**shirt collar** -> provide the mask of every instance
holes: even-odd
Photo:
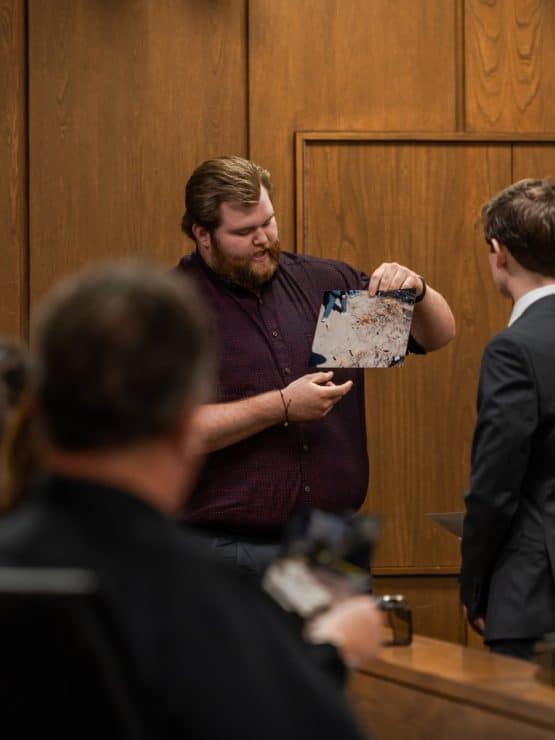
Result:
[[[517,300],[513,307],[508,324],[510,327],[533,303],[549,295],[555,294],[555,282],[530,291],[526,293]]]

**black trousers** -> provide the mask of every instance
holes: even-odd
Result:
[[[201,528],[190,527],[189,531],[196,537],[198,541],[224,560],[234,565],[243,572],[260,581],[269,565],[279,556],[281,548],[281,538],[271,538],[260,536],[251,537]],[[349,562],[368,572],[370,567],[368,550],[354,553]],[[373,591],[370,583],[369,594]]]
[[[533,650],[536,639],[509,639],[507,640],[497,640],[489,641],[487,644],[491,651],[495,653],[525,660],[532,660],[534,656]]]
[[[242,571],[259,580],[262,578],[266,569],[279,553],[281,544],[278,538],[251,537],[200,528],[191,528],[190,531],[198,540],[219,557],[237,567]]]

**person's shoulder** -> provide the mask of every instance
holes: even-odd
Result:
[[[555,316],[555,311],[551,313],[545,311],[546,306],[539,305],[543,301],[539,301],[530,307],[513,323],[505,327],[490,339],[486,345],[485,352],[493,352],[507,350],[513,351],[533,347],[539,342],[544,345],[551,340],[552,332],[546,330],[545,319],[550,327]],[[555,309],[555,302],[552,303],[553,309]]]
[[[533,342],[531,345],[529,335],[524,331],[522,326],[518,327],[514,324],[505,328],[491,338],[487,343],[484,349],[481,362],[481,372],[491,378],[498,380],[512,377],[516,374],[529,374],[530,368],[533,364]]]
[[[13,510],[2,514],[0,522],[0,564],[3,560],[3,557],[13,551],[17,550],[20,546],[24,546],[28,533],[34,529],[34,525],[39,515],[39,513],[34,503],[25,502]]]
[[[539,370],[553,365],[555,361],[555,335],[552,330],[553,322],[555,318],[555,301],[547,301],[543,300],[536,303],[543,305],[533,304],[512,324],[501,331],[489,340],[485,348],[482,361],[482,367],[510,368],[516,369],[520,372],[535,373]]]
[[[17,503],[15,507],[10,511],[3,513],[0,519],[0,565],[34,565],[45,564],[49,558],[45,557],[45,551],[56,556],[59,548],[63,549],[63,540],[67,527],[63,512],[58,511],[34,491],[30,490],[26,492],[24,500]]]
[[[314,279],[322,278],[328,282],[328,287],[339,287],[359,286],[361,280],[367,279],[367,275],[361,271],[342,261],[313,255],[299,254],[288,252],[282,252],[280,258],[280,264],[286,271],[301,272],[311,276]],[[339,281],[337,285],[331,285],[330,280],[335,279]]]
[[[204,274],[202,260],[194,249],[192,252],[183,256],[171,270],[172,273],[181,276],[187,275],[196,279],[202,277]]]
[[[555,319],[555,295],[548,295],[531,304],[518,318],[511,326],[507,328],[514,337],[529,343],[539,338],[546,342],[551,337],[555,338],[550,329]]]
[[[314,255],[302,254],[282,251],[280,255],[280,260],[289,267],[297,267],[303,269],[309,268],[327,270],[355,270],[349,265],[342,261]]]
[[[488,340],[485,346],[483,355],[484,357],[491,356],[500,353],[512,352],[517,346],[521,345],[522,332],[513,325],[504,328]]]

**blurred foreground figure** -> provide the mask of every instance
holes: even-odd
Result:
[[[12,508],[21,496],[34,467],[34,456],[30,431],[29,408],[31,378],[32,378],[30,358],[26,349],[9,340],[0,340],[0,512]]]
[[[63,283],[43,305],[36,330],[37,389],[34,405],[42,452],[41,467],[47,474],[24,503],[0,521],[0,566],[80,567],[93,572],[127,646],[145,726],[154,738],[326,739],[361,738],[333,677],[316,664],[313,653],[325,651],[341,665],[335,647],[308,645],[276,605],[232,568],[196,546],[173,516],[183,508],[201,462],[198,450],[203,445],[194,422],[197,404],[209,398],[212,364],[210,334],[197,294],[183,278],[159,273],[155,269],[126,264],[93,271]],[[318,641],[336,641],[349,664],[359,662],[374,654],[378,640],[378,621],[373,603],[367,597],[347,605],[319,625]]]
[[[462,544],[461,596],[471,626],[481,633],[493,651],[523,658],[532,658],[534,642],[555,629],[555,218],[555,188],[549,181],[528,179],[517,182],[493,197],[483,208],[484,233],[489,249],[489,264],[496,288],[514,303],[508,326],[488,343],[482,359],[478,396],[478,415],[473,442],[470,487],[465,497],[466,511]]]

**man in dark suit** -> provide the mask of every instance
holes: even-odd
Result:
[[[127,646],[145,723],[155,738],[276,738],[361,738],[333,676],[318,665],[315,653],[341,670],[342,662],[332,644],[308,645],[272,601],[234,569],[200,548],[172,517],[181,510],[199,466],[199,440],[195,420],[197,404],[207,398],[212,370],[210,331],[196,293],[186,279],[142,267],[125,265],[93,272],[64,283],[43,307],[36,332],[38,371],[35,408],[42,451],[41,466],[47,473],[35,492],[0,522],[0,565],[83,568],[93,571]],[[318,640],[337,644],[345,661],[357,662],[372,654],[380,636],[375,607],[367,597],[357,597],[347,614],[331,611],[317,628]]]
[[[533,655],[533,642],[555,629],[555,188],[549,181],[526,179],[509,186],[484,205],[482,212],[491,271],[496,288],[514,303],[508,327],[490,341],[483,355],[478,392],[478,415],[472,449],[472,469],[469,489],[465,495],[466,511],[462,544],[461,596],[470,625],[484,635],[485,641],[493,651],[530,659]]]

